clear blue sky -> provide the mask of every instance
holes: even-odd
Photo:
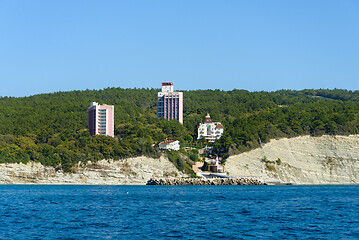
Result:
[[[252,91],[272,91],[282,89],[326,88],[359,89],[359,0],[353,0],[246,0],[221,1],[215,0],[162,0],[95,1],[85,0],[0,0],[0,96],[26,96],[50,92],[104,88],[109,87],[137,88],[148,87],[160,88],[162,81],[173,81],[176,89],[188,90],[203,89],[246,89]]]

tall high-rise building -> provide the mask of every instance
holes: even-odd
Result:
[[[163,117],[166,119],[174,119],[178,120],[182,125],[183,123],[183,92],[174,92],[173,89],[173,82],[162,82],[162,91],[158,92],[157,105],[157,117]]]
[[[91,136],[99,134],[100,135],[104,135],[114,137],[114,106],[112,105],[100,105],[96,102],[92,102],[91,105],[88,110],[88,117],[89,131]]]

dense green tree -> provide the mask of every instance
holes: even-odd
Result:
[[[79,162],[95,161],[106,158],[118,159],[141,155],[158,156],[155,145],[166,139],[177,139],[188,146],[201,147],[208,145],[214,146],[214,154],[225,157],[258,147],[274,138],[308,135],[319,136],[325,134],[359,134],[359,91],[335,90],[322,89],[316,90],[307,89],[302,91],[282,90],[274,92],[251,92],[236,89],[231,91],[211,90],[184,91],[184,125],[180,124],[176,121],[167,121],[156,117],[156,97],[158,89],[134,89],[108,88],[101,90],[91,90],[53,93],[21,98],[7,97],[0,98],[0,162],[21,162],[36,161],[69,171],[73,171],[73,166]],[[115,105],[115,138],[103,136],[90,136],[87,129],[87,110],[91,101]],[[197,126],[209,112],[213,120],[222,122],[225,128],[224,136],[214,143],[209,143],[204,140],[197,141]],[[182,161],[171,153],[173,160],[182,170],[188,168],[188,163]],[[193,160],[197,160],[194,152],[187,156]]]

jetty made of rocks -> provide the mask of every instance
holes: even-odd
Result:
[[[266,185],[266,183],[254,178],[250,178],[240,177],[238,178],[185,178],[175,178],[155,179],[151,179],[147,181],[146,185]]]

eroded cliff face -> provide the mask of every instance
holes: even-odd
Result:
[[[228,158],[226,164],[226,171],[232,176],[257,176],[266,179],[277,179],[286,182],[297,184],[359,184],[359,135],[354,136],[327,136],[315,137],[305,136],[287,139],[272,140],[260,148],[238,155]]]
[[[184,177],[185,175],[177,170],[173,164],[167,159],[163,157],[156,159],[144,157],[138,157],[117,161],[107,160],[103,160],[93,164],[90,163],[83,166],[78,165],[75,173],[65,173],[62,171],[57,171],[52,167],[45,167],[39,163],[31,162],[27,164],[0,164],[0,184],[68,184],[119,185],[144,185],[151,178],[176,177]]]
[[[294,184],[359,184],[359,136],[328,136],[316,137],[304,136],[290,139],[273,140],[259,148],[227,159],[225,169],[231,176],[238,177],[249,176],[267,180],[275,179]],[[156,159],[144,157],[139,157],[116,161],[104,160],[94,164],[78,165],[75,173],[66,173],[58,171],[51,167],[46,167],[38,163],[31,162],[27,164],[0,164],[0,184],[111,184],[128,185],[132,184],[143,185],[151,178],[186,177],[186,175],[178,171],[175,167],[167,158],[163,157]]]

